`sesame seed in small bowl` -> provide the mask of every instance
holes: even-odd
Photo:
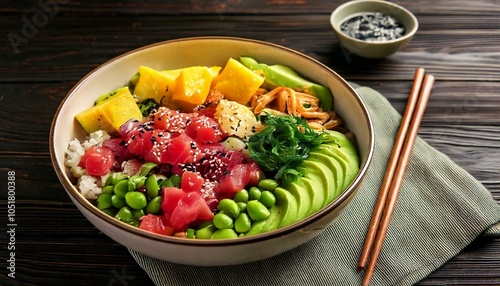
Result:
[[[418,29],[418,21],[414,15],[408,10],[401,6],[388,1],[370,0],[354,0],[341,5],[331,13],[330,21],[336,36],[342,46],[355,55],[366,58],[385,58],[395,53],[407,45],[411,40]]]

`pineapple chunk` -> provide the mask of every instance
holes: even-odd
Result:
[[[230,57],[221,73],[215,78],[213,87],[224,95],[226,99],[235,101],[241,104],[246,105],[259,88],[264,83],[264,77],[246,67],[238,61]]]
[[[175,79],[175,86],[172,97],[173,101],[180,106],[181,109],[185,111],[192,111],[194,107],[204,103],[209,93],[213,78],[217,75],[221,68],[217,66],[211,67],[197,66],[181,69],[179,76]]]
[[[217,106],[215,116],[218,120],[222,130],[229,135],[233,135],[241,138],[245,138],[255,133],[255,128],[258,124],[255,116],[251,110],[248,107],[233,101],[222,99]]]
[[[251,158],[247,145],[242,139],[231,136],[225,139],[221,144],[226,150],[234,150],[241,151],[243,155],[243,157],[247,159]]]
[[[143,101],[150,98],[154,99],[157,103],[163,106],[172,107],[171,105],[176,76],[149,68],[150,67],[141,66],[139,69],[139,78],[136,85],[134,89],[134,95],[138,98],[139,102]]]
[[[104,130],[110,134],[117,133],[122,124],[131,119],[142,120],[142,114],[134,98],[127,87],[122,87],[124,88],[117,89],[113,95],[102,101],[90,108],[76,115],[75,117],[85,131],[89,134],[98,130]]]

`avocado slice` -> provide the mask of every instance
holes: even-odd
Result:
[[[261,70],[265,76],[265,83],[273,87],[284,86],[309,93],[315,96],[319,99],[319,106],[325,111],[331,111],[333,107],[333,98],[329,89],[321,85],[309,81],[300,76],[296,71],[289,67],[282,65],[267,65],[262,63],[258,63],[255,59],[248,57],[240,57],[240,61],[247,67],[256,71]]]
[[[251,227],[249,231],[245,233],[245,236],[247,236],[259,234],[264,232],[264,225],[266,224],[267,218],[266,220],[262,220],[253,222]]]
[[[266,222],[264,226],[263,225],[264,231],[270,231],[278,228],[283,219],[284,215],[283,209],[275,205],[274,206],[270,208],[270,216],[264,221]]]
[[[341,144],[334,143],[322,144],[321,147],[330,149],[330,151],[338,155],[338,157],[342,159],[346,162],[348,166],[346,174],[352,180],[359,170],[360,159],[354,146],[348,139],[344,139],[347,140],[343,142],[341,141],[336,141]]]
[[[359,165],[359,157],[354,143],[345,135],[337,131],[329,130],[326,131],[335,139],[333,140],[335,141],[326,143],[328,145],[333,145],[338,148],[342,149],[342,151],[345,155],[349,157],[349,160],[355,159],[358,163]]]
[[[331,150],[334,148],[330,148],[322,146],[319,148],[323,154],[329,157],[333,164],[335,164],[337,171],[338,178],[339,182],[338,187],[340,189],[339,192],[344,190],[346,186],[346,181],[349,181],[347,177],[348,170],[350,167],[349,168],[349,163],[340,156],[334,151]]]
[[[345,178],[344,182],[343,189],[346,189],[351,182],[353,181],[359,170],[359,166],[357,161],[351,159],[345,163],[347,163],[345,174]],[[330,150],[334,153],[330,155],[333,157],[337,157],[337,161],[342,164],[342,159],[341,154],[343,154],[337,150],[339,149],[332,148]]]
[[[254,235],[273,230],[278,228],[282,220],[284,215],[284,211],[283,206],[280,206],[274,205],[269,209],[270,213],[270,214],[268,218],[264,220],[254,222],[251,227],[249,231],[245,233],[245,236]]]
[[[306,168],[308,172],[305,176],[315,182],[318,182],[320,187],[315,193],[323,192],[323,200],[320,208],[324,207],[327,203],[329,196],[330,191],[335,188],[335,183],[329,180],[330,174],[325,173],[324,167],[320,167],[318,163],[309,161],[310,160],[304,160],[301,165]]]
[[[295,181],[284,186],[283,187],[289,191],[296,199],[298,204],[297,216],[297,220],[299,220],[306,217],[312,204],[312,198],[309,193],[309,190],[305,188],[296,181]]]
[[[341,192],[344,181],[344,171],[341,166],[336,164],[337,162],[327,155],[315,151],[311,151],[309,155],[308,160],[315,160],[321,163],[324,167],[323,171],[327,174],[328,179],[331,184],[326,201],[326,205],[327,204],[334,200],[339,194]]]
[[[248,68],[253,69],[251,70],[257,71],[262,70],[268,66],[265,64],[258,63],[256,60],[250,57],[240,57],[240,62]]]
[[[281,228],[289,225],[297,221],[297,213],[298,205],[296,200],[294,196],[290,192],[285,189],[281,187],[277,187],[273,190],[276,197],[276,205],[283,209],[283,218],[281,222],[278,227]]]
[[[308,216],[309,215],[320,209],[324,206],[324,202],[326,198],[325,196],[326,192],[323,189],[325,188],[322,182],[321,181],[317,181],[317,179],[312,179],[308,176],[304,176],[297,179],[299,181],[303,184],[305,188],[312,190],[314,193],[314,195],[312,199],[312,204],[309,210]],[[297,167],[297,169],[304,169],[301,167]],[[308,172],[304,170],[304,174]]]

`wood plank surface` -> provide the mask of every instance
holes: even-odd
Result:
[[[409,45],[397,54],[383,60],[366,60],[354,56],[339,46],[329,23],[329,14],[338,6],[347,1],[267,0],[245,1],[241,0],[141,1],[60,1],[43,24],[30,33],[25,25],[44,9],[39,5],[50,1],[13,1],[3,1],[0,7],[0,140],[0,184],[6,186],[7,171],[16,171],[16,207],[20,226],[16,234],[17,280],[6,278],[5,262],[1,262],[0,285],[153,285],[146,274],[136,263],[125,248],[101,233],[86,220],[70,201],[52,169],[48,147],[49,131],[53,116],[60,102],[76,82],[99,65],[123,53],[142,46],[171,39],[199,36],[237,36],[272,42],[300,51],[326,64],[349,81],[376,89],[389,99],[398,111],[403,112],[415,67],[422,66],[437,79],[419,134],[431,145],[446,154],[480,181],[492,194],[495,200],[500,201],[500,36],[500,0],[456,0],[394,1],[415,13],[420,23],[419,31]],[[459,254],[419,283],[419,285],[500,285],[500,235],[483,235]],[[0,198],[0,213],[6,214],[6,195],[2,192]],[[14,34],[24,38],[24,42],[16,46],[8,38]],[[0,245],[4,246],[7,238],[3,230]],[[129,278],[120,284],[116,280],[124,275]]]

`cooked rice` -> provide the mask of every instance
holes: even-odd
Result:
[[[97,185],[100,183],[100,178],[98,178],[88,175],[84,175],[79,178],[78,183],[78,188],[84,197],[88,199],[95,200],[100,193],[102,193],[102,189]]]
[[[101,146],[103,142],[111,137],[105,130],[100,130],[90,134],[84,142],[81,142],[76,138],[69,142],[67,151],[66,149],[65,165],[69,167],[72,175],[80,180],[78,182],[78,187],[83,196],[89,199],[96,199],[96,196],[102,192],[100,186],[102,181],[102,177],[93,177],[87,174],[86,170],[78,165],[86,150],[90,148],[93,145],[97,145]]]

